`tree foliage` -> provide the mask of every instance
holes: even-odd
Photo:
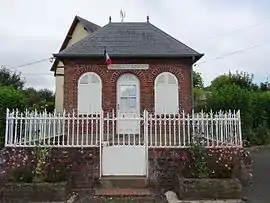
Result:
[[[25,94],[22,90],[18,90],[13,87],[9,87],[3,86],[1,87],[0,88],[0,148],[2,147],[4,142],[5,126],[6,110],[7,108],[12,109],[24,110],[27,105],[27,99]]]
[[[12,72],[5,68],[1,68],[0,71],[0,87],[3,86],[10,86],[15,88],[16,89],[23,89],[25,82],[21,77],[20,73]]]
[[[193,87],[198,88],[203,88],[204,84],[203,85],[203,80],[201,74],[201,73],[194,71],[193,72]]]
[[[55,99],[54,93],[50,90],[46,89],[36,90],[32,87],[30,88],[25,89],[25,92],[27,96],[28,100],[29,109],[35,109],[39,111],[44,111],[45,109],[49,112],[52,112],[54,109],[54,97]]]
[[[211,86],[210,87],[212,90],[216,88],[216,89],[220,88],[224,86],[233,84],[243,89],[253,90],[257,90],[258,89],[258,85],[253,83],[253,80],[254,76],[248,73],[244,72],[237,72],[234,74],[230,73],[227,75],[225,74],[217,77],[211,82]]]
[[[37,90],[33,88],[28,88],[24,89],[24,81],[21,77],[20,73],[13,72],[8,70],[2,67],[0,70],[0,149],[3,145],[5,129],[6,108],[13,109],[17,109],[20,111],[24,111],[26,108],[30,110],[32,109],[36,109],[39,111],[44,111],[45,109],[51,113],[54,109],[54,96],[53,92],[47,89]]]
[[[243,72],[237,72],[234,74],[230,73],[226,75],[226,74],[216,77],[212,82],[209,89],[209,93],[205,94],[206,98],[205,104],[204,106],[200,105],[196,108],[199,110],[203,109],[207,111],[211,109],[215,111],[241,110],[241,118],[243,138],[252,144],[257,145],[266,144],[270,142],[270,93],[268,87],[269,87],[268,83],[262,83],[259,85],[253,82],[253,75]]]
[[[252,123],[251,119],[252,105],[250,98],[250,94],[248,90],[242,88],[234,84],[228,84],[216,89],[211,90],[211,95],[207,100],[207,110],[213,110],[214,112],[222,110],[223,111],[236,110],[240,110],[241,112],[241,118],[243,126],[243,129],[249,129]]]

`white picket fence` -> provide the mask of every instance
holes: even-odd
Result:
[[[214,112],[206,113],[202,112],[198,113],[185,114],[185,113],[167,115],[167,114],[158,115],[144,111],[142,115],[136,115],[125,117],[117,117],[115,112],[106,113],[102,112],[91,115],[77,115],[75,112],[71,113],[52,113],[32,111],[21,112],[7,109],[6,122],[5,143],[5,147],[99,147],[102,145],[146,145],[151,148],[186,148],[191,146],[200,138],[201,142],[207,147],[211,148],[218,147],[242,147],[241,122],[240,115],[240,111],[235,111],[212,113]],[[118,123],[123,122],[137,122],[139,129],[135,134],[132,130],[128,133],[121,134],[117,132]]]

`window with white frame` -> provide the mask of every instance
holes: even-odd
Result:
[[[78,112],[80,114],[88,114],[99,113],[101,110],[102,103],[101,105],[102,97],[102,83],[100,78],[97,74],[92,72],[88,72],[88,73],[83,74],[80,78],[78,82],[78,98],[77,102]]]
[[[163,72],[156,77],[155,82],[155,113],[160,114],[169,114],[178,113],[179,103],[178,85],[178,81],[176,77],[171,73],[167,72]]]

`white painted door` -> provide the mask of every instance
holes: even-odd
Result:
[[[117,118],[118,116],[117,125],[117,133],[120,134],[138,134],[140,130],[140,121],[137,119],[140,118],[140,100],[139,96],[140,92],[139,81],[137,77],[135,75],[131,74],[125,74],[121,76],[120,77],[117,82]]]

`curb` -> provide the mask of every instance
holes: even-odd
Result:
[[[263,145],[261,146],[255,146],[244,148],[245,149],[252,153],[254,153],[266,150],[270,149],[270,145]]]
[[[166,198],[168,203],[244,203],[244,201],[236,199],[220,200],[179,200],[177,197],[176,193],[172,192],[173,191],[169,191],[165,193]]]
[[[241,200],[197,200],[187,201],[183,200],[179,200],[176,202],[170,202],[173,203],[243,203],[243,201]]]

